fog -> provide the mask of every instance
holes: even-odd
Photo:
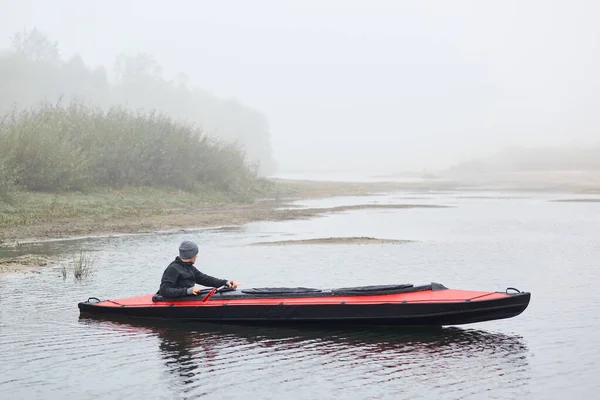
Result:
[[[316,170],[386,173],[443,169],[473,158],[486,157],[509,147],[587,147],[600,145],[600,17],[600,1],[376,1],[272,0],[202,1],[114,0],[92,1],[70,0],[0,0],[0,49],[9,48],[12,33],[36,27],[58,43],[63,59],[78,54],[89,67],[105,66],[111,76],[117,54],[150,53],[161,66],[163,75],[170,80],[185,72],[190,83],[224,99],[233,98],[266,116],[273,154],[281,171]]]

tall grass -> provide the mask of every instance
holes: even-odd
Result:
[[[0,157],[0,202],[11,203],[15,202],[15,195],[17,191],[13,181],[13,177],[11,175],[6,169],[5,165]]]
[[[0,197],[18,185],[32,191],[47,191],[51,192],[92,189],[102,187],[116,188],[149,186],[170,188],[196,192],[210,189],[244,197],[250,194],[254,185],[259,182],[256,171],[246,161],[244,153],[234,144],[219,142],[203,134],[199,128],[174,120],[167,115],[156,112],[133,112],[121,107],[113,107],[106,111],[76,103],[68,105],[42,103],[36,108],[6,115],[0,123]]]
[[[81,280],[90,276],[93,275],[93,266],[94,260],[91,256],[82,251],[73,257],[73,272],[75,280]],[[61,271],[63,278],[66,278],[66,271],[64,272]]]

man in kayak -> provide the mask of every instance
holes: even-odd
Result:
[[[200,288],[194,287],[195,283],[210,287],[216,287],[225,286],[235,288],[238,286],[238,282],[223,279],[219,279],[205,274],[196,269],[194,265],[199,250],[197,245],[190,241],[183,241],[179,247],[179,255],[164,271],[158,293],[164,297],[180,297],[190,295],[196,295],[200,292]]]

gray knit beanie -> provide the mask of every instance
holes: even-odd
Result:
[[[198,254],[199,250],[198,251],[198,246],[194,243],[190,241],[184,241],[180,244],[179,249],[179,255],[181,259],[191,259]]]

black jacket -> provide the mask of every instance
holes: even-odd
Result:
[[[218,279],[203,273],[194,267],[192,263],[182,261],[179,256],[165,269],[162,277],[160,287],[158,293],[164,297],[177,297],[186,296],[188,288],[192,287],[197,283],[204,286],[213,287],[217,287],[224,286],[228,281],[224,279]]]

